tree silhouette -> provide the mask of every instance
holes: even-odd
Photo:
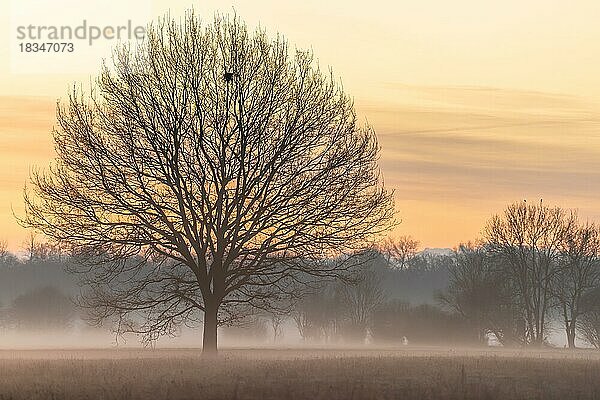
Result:
[[[600,286],[600,231],[596,225],[589,223],[577,223],[570,226],[563,238],[559,268],[553,282],[552,289],[557,302],[557,306],[562,318],[569,348],[575,348],[576,332],[579,318],[585,310],[585,299],[587,294]]]
[[[348,340],[358,342],[363,342],[367,336],[368,330],[372,327],[373,317],[378,308],[386,301],[386,295],[381,283],[381,276],[375,271],[371,269],[364,269],[357,278],[356,282],[342,284],[338,287],[341,305],[341,311],[342,335]]]
[[[402,270],[408,268],[410,261],[417,255],[420,242],[414,239],[410,236],[401,236],[396,239],[388,237],[381,245],[377,246],[379,251],[385,256],[388,262],[391,265]]]
[[[531,205],[524,202],[518,202],[507,207],[503,214],[494,216],[488,223],[484,231],[484,236],[487,248],[498,263],[502,264],[507,278],[514,288],[525,323],[525,343],[542,346],[546,338],[549,316],[553,306],[553,285],[560,270],[560,260],[563,242],[567,234],[576,222],[576,214],[557,207],[548,207],[542,203]]]
[[[459,245],[453,256],[454,262],[449,269],[449,281],[447,289],[436,296],[441,305],[461,315],[465,320],[477,333],[479,344],[487,345],[487,334],[492,333],[504,345],[511,345],[520,343],[525,339],[521,321],[520,311],[515,299],[508,272],[504,270],[502,263],[498,265],[494,263],[488,251],[483,243],[468,243]]]
[[[600,287],[596,287],[595,289],[589,291],[583,296],[581,308],[582,313],[577,320],[577,327],[582,338],[592,345],[597,349],[600,349]]]
[[[88,289],[82,302],[94,310],[98,319],[119,318],[121,329],[151,336],[173,333],[177,325],[204,317],[203,351],[217,351],[217,325],[235,319],[244,308],[267,309],[271,298],[291,293],[298,282],[340,274],[344,264],[326,262],[327,258],[367,247],[373,235],[385,231],[393,216],[392,193],[383,188],[377,164],[379,148],[373,129],[358,126],[352,102],[331,73],[322,73],[309,51],[291,51],[281,35],[271,41],[261,29],[251,34],[240,19],[216,16],[212,23],[204,25],[192,12],[181,23],[165,18],[147,28],[147,39],[136,47],[124,45],[115,49],[111,65],[104,65],[90,95],[74,89],[66,104],[57,105],[58,128],[53,132],[57,159],[47,171],[35,171],[25,195],[26,215],[22,223],[45,234],[49,239],[77,257],[76,271],[83,272]]]

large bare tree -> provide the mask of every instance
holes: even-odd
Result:
[[[53,132],[57,157],[50,169],[33,173],[25,198],[26,214],[23,224],[44,233],[50,239],[77,256],[78,271],[84,271],[89,290],[83,301],[94,309],[98,318],[118,317],[120,329],[152,335],[173,333],[176,326],[204,315],[203,351],[216,351],[218,324],[234,318],[239,307],[267,308],[269,299],[285,291],[304,278],[332,277],[344,265],[323,261],[343,253],[352,253],[369,245],[373,235],[385,231],[393,215],[392,193],[383,189],[377,164],[379,149],[374,129],[359,126],[351,100],[331,73],[321,71],[310,52],[292,50],[280,35],[271,40],[262,30],[250,32],[238,18],[218,17],[206,25],[190,12],[180,23],[166,18],[148,27],[146,40],[136,46],[121,45],[114,52],[112,63],[104,65],[90,95],[76,89],[57,109],[58,128]]]
[[[548,207],[541,202],[537,204],[528,204],[524,202],[518,202],[507,207],[503,214],[494,216],[487,224],[484,233],[487,248],[496,257],[496,261],[502,264],[508,280],[515,289],[520,307],[523,311],[525,323],[525,343],[541,346],[545,342],[553,296],[552,286],[559,270],[562,245],[566,234],[576,222],[576,217],[573,213],[557,207]]]

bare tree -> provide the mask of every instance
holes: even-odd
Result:
[[[8,255],[9,253],[7,243],[4,241],[0,241],[0,259],[2,259]]]
[[[495,216],[490,220],[484,232],[486,244],[498,262],[504,264],[506,276],[514,286],[526,325],[525,338],[527,343],[541,346],[546,338],[549,311],[552,307],[552,284],[558,269],[561,247],[565,234],[576,219],[574,215],[557,207],[551,208],[541,203],[532,206],[525,202],[518,202],[507,207],[503,214]]]
[[[36,241],[36,237],[35,233],[31,232],[30,231],[29,237],[27,242],[25,242],[25,250],[28,256],[28,261],[30,262],[34,261],[38,244]]]
[[[383,254],[391,265],[402,270],[408,267],[410,260],[416,256],[420,243],[419,241],[415,240],[410,236],[402,236],[395,239],[391,237],[386,238],[380,246],[378,246],[378,250]]]
[[[338,332],[338,323],[342,313],[338,296],[335,285],[329,284],[312,291],[305,293],[301,299],[295,303],[292,315],[300,335],[305,342],[328,342],[337,338]]]
[[[43,242],[38,240],[35,233],[31,232],[27,242],[26,241],[24,249],[27,254],[27,262],[46,261],[56,261],[60,262],[62,259],[62,251],[59,246],[51,243]]]
[[[273,341],[275,344],[278,340],[282,338],[283,334],[283,324],[285,321],[285,316],[279,313],[272,312],[269,316],[271,325],[273,332]]]
[[[363,341],[372,322],[372,319],[377,308],[384,303],[386,297],[381,285],[381,279],[373,270],[362,271],[356,282],[343,284],[339,287],[343,316],[343,333],[345,337],[351,340]]]
[[[242,307],[267,308],[275,293],[290,293],[300,278],[323,279],[340,273],[342,265],[323,262],[327,258],[367,247],[373,235],[386,231],[393,215],[392,193],[383,189],[377,164],[379,148],[373,129],[358,126],[353,104],[331,73],[322,73],[309,51],[291,51],[281,35],[271,41],[261,29],[251,34],[240,20],[218,17],[205,26],[192,12],[180,23],[166,18],[148,27],[146,40],[135,47],[121,46],[115,50],[112,64],[104,66],[89,97],[75,89],[66,103],[57,107],[58,130],[53,131],[57,158],[50,170],[33,172],[31,188],[25,195],[26,215],[23,225],[36,229],[77,257],[77,270],[83,272],[89,289],[84,299],[100,319],[130,314],[132,323],[122,325],[143,335],[170,334],[180,323],[197,320],[199,311],[203,316],[203,350],[216,352],[218,324],[235,319]]]
[[[4,241],[0,241],[0,264],[12,264],[16,263],[17,259],[16,256],[9,251],[7,243]]]
[[[578,328],[582,338],[597,349],[600,349],[600,310],[595,310],[588,313],[583,314],[578,321]]]
[[[316,296],[308,296],[296,303],[296,306],[292,313],[293,318],[299,333],[303,341],[307,342],[312,341],[317,341],[321,339],[323,335],[323,327],[329,320],[325,314],[325,309],[323,308],[324,302]]]
[[[589,343],[597,349],[600,349],[600,287],[598,287],[588,292],[583,296],[581,313],[577,321],[577,326],[580,337]]]
[[[598,227],[593,224],[572,224],[564,236],[561,250],[562,254],[560,265],[552,286],[563,321],[569,348],[575,348],[576,330],[579,316],[583,313],[583,305],[584,295],[600,285],[600,233]]]
[[[487,344],[487,334],[492,333],[504,346],[522,342],[523,334],[518,314],[519,311],[514,302],[510,280],[506,278],[503,270],[493,263],[485,247],[481,244],[468,243],[460,245],[454,252],[454,264],[449,268],[450,281],[447,289],[436,297],[442,305],[459,314],[468,322],[477,333],[480,344]]]

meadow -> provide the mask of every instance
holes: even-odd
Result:
[[[397,349],[225,349],[215,358],[202,357],[198,349],[168,349],[148,350],[126,349],[90,350],[0,350],[0,399],[287,399],[576,399],[600,399],[600,353],[592,350],[569,350],[510,351],[499,349],[467,349],[413,348],[409,347]]]

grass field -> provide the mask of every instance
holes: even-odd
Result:
[[[103,350],[0,351],[0,399],[323,399],[600,399],[600,352],[551,350],[535,352],[514,352],[499,350],[451,350],[435,348],[404,348],[397,350],[329,350],[253,349],[223,350],[217,359],[202,358],[197,350],[135,350],[131,349]]]

